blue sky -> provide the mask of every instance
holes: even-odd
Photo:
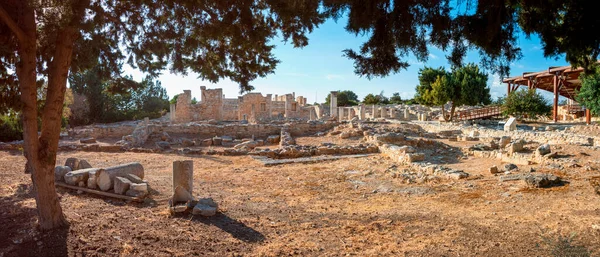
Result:
[[[342,56],[342,50],[349,48],[358,49],[367,38],[348,33],[344,29],[346,19],[341,19],[336,22],[332,20],[327,21],[309,35],[309,46],[302,48],[295,48],[289,43],[283,43],[279,38],[273,41],[276,46],[273,54],[281,61],[274,73],[251,82],[255,87],[255,92],[278,94],[294,93],[307,97],[309,103],[318,102],[323,102],[328,92],[336,90],[352,90],[362,99],[365,95],[372,93],[377,94],[383,91],[386,96],[390,96],[395,92],[399,92],[403,99],[412,98],[415,92],[415,87],[418,83],[418,70],[426,65],[434,67],[444,66],[449,67],[445,54],[439,49],[429,47],[430,57],[426,63],[420,63],[411,55],[407,60],[411,65],[408,69],[384,78],[374,78],[370,80],[355,75],[352,60]],[[200,85],[209,88],[222,88],[226,98],[234,98],[238,96],[239,89],[238,85],[228,80],[223,80],[215,84],[199,79],[192,73],[187,76],[176,74],[171,74],[167,70],[159,78],[170,97],[189,89],[193,96],[200,100]],[[551,66],[559,66],[568,65],[563,56],[557,60],[544,58],[539,38],[532,36],[529,40],[522,34],[518,42],[523,52],[523,58],[511,65],[511,76],[519,75],[525,72],[539,71],[544,70]],[[506,93],[506,85],[501,83],[498,76],[494,74],[488,74],[491,91],[493,99]],[[466,62],[480,63],[479,55],[474,50],[467,54]],[[127,67],[124,73],[133,75],[134,79],[141,80],[143,76],[140,72]]]

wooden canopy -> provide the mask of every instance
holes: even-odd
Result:
[[[579,79],[579,75],[583,72],[583,68],[573,68],[570,66],[563,66],[561,67],[550,67],[547,71],[533,72],[526,72],[522,75],[503,79],[503,82],[508,84],[507,92],[509,93],[515,90],[520,86],[526,86],[530,88],[546,90],[554,93],[555,83],[558,86],[557,91],[558,95],[574,100],[576,93],[581,86],[581,82]]]
[[[574,68],[570,66],[564,66],[560,67],[549,67],[547,70],[538,72],[526,72],[519,76],[511,77],[503,79],[503,83],[507,83],[507,93],[517,90],[519,86],[526,86],[531,89],[540,89],[554,93],[553,110],[553,118],[555,122],[557,121],[558,105],[558,100],[559,96],[574,100],[577,93],[581,86],[581,82],[579,78],[580,74],[583,72],[583,68]],[[586,114],[589,125],[590,122],[590,117],[589,110],[586,110]]]

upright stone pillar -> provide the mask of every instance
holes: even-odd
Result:
[[[284,113],[284,117],[287,118],[289,117],[290,113],[289,114],[291,106],[289,106],[290,104],[289,100],[288,102],[288,97],[286,96],[285,100]]]
[[[384,106],[382,106],[380,111],[381,117],[382,118],[387,118],[387,108]]]
[[[365,108],[364,104],[361,104],[359,108],[359,118],[360,120],[364,120],[366,119],[365,114],[366,114],[365,111],[366,108]]]
[[[348,109],[348,120],[351,121],[355,116],[355,111],[353,107],[352,107]]]
[[[378,116],[377,109],[375,105],[373,105],[372,108],[372,118],[377,118]]]
[[[173,202],[187,201],[188,196],[193,194],[193,160],[188,160],[184,161],[173,161],[173,175],[172,177],[173,181],[172,185],[173,193]],[[184,192],[180,192],[182,188],[189,193],[189,195]],[[176,189],[179,187],[180,189]]]
[[[338,116],[337,113],[338,109],[337,102],[337,96],[338,92],[336,91],[331,91],[330,94],[330,113],[331,117],[335,117]]]
[[[343,121],[344,117],[344,108],[342,107],[338,107],[338,121],[341,122]]]
[[[175,122],[176,120],[176,105],[174,104],[170,104],[170,120],[171,122]]]
[[[392,119],[396,119],[396,114],[395,110],[396,111],[394,107],[390,108],[390,116],[388,116]]]
[[[407,108],[405,109],[404,110],[404,119],[406,120],[410,120],[410,112],[408,108]]]

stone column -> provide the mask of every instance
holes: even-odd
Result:
[[[176,105],[174,104],[170,104],[170,120],[171,122],[175,122],[176,118]]]
[[[361,104],[359,108],[359,118],[360,120],[364,120],[366,118],[365,115],[365,108],[364,104]]]
[[[404,110],[404,119],[406,120],[410,120],[410,112],[408,108],[407,108],[405,109]]]
[[[172,177],[173,181],[172,185],[174,201],[181,200],[186,200],[184,199],[177,197],[185,197],[181,193],[177,191],[178,186],[179,187],[186,190],[191,195],[193,195],[193,160],[187,160],[185,161],[173,161],[173,175]]]
[[[350,107],[348,110],[348,120],[351,121],[355,116],[355,111],[353,107]]]
[[[337,115],[338,108],[337,103],[337,91],[331,91],[330,94],[330,116],[332,117],[336,117]]]
[[[380,111],[381,117],[382,118],[387,118],[387,108],[384,106],[382,106]]]
[[[374,104],[372,107],[372,118],[376,118],[378,117],[377,110],[376,106]]]
[[[344,108],[342,107],[338,107],[338,121],[341,122],[343,121],[344,117]]]
[[[289,115],[290,109],[290,101],[289,103],[287,95],[285,99],[284,112],[284,117],[287,118],[288,118],[290,114]]]
[[[393,119],[397,118],[396,117],[396,113],[395,111],[396,111],[394,107],[393,107],[391,108],[390,109],[390,115],[389,117]]]

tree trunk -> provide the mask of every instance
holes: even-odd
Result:
[[[448,122],[450,121],[447,116],[446,113],[445,108],[443,103],[441,107],[442,109],[442,115],[445,121]]]
[[[37,87],[36,82],[37,78],[36,67],[36,39],[37,41],[35,18],[33,9],[26,5],[25,3],[19,16],[19,23],[23,32],[26,36],[26,40],[20,41],[18,51],[20,59],[16,70],[20,85],[21,100],[23,105],[22,113],[23,115],[23,132],[25,156],[30,167],[31,171],[36,203],[39,217],[39,223],[40,229],[45,230],[61,227],[68,224],[64,216],[55,190],[54,179],[54,167],[55,151],[53,159],[48,156],[40,153],[40,149],[48,147],[40,144],[38,137],[37,108]]]
[[[449,120],[447,121],[452,121],[454,117],[455,109],[454,101],[453,103],[452,101],[451,107]]]

